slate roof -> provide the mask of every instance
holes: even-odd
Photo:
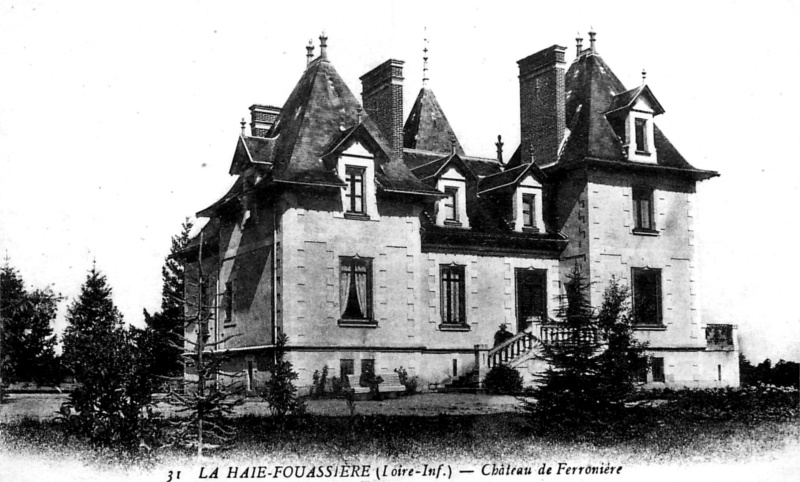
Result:
[[[453,164],[459,166],[462,171],[464,171],[465,175],[475,180],[478,178],[476,176],[456,152],[449,155],[435,160],[412,169],[412,173],[419,179],[424,182],[430,180],[435,183],[436,179],[446,166]]]
[[[641,96],[645,96],[649,99],[654,111],[653,116],[663,114],[665,111],[661,105],[652,93],[651,89],[646,85],[642,85],[640,86],[622,93],[615,95],[607,112],[606,115],[619,111],[630,109],[638,98]]]
[[[454,132],[432,90],[423,87],[419,93],[403,128],[403,147],[407,148],[449,153],[452,149],[452,139],[455,139],[456,152],[461,155],[465,154]]]
[[[478,191],[479,195],[488,192],[499,189],[516,185],[527,173],[531,172],[543,185],[545,176],[539,167],[534,164],[528,164],[526,165],[520,165],[507,169],[502,172],[488,176],[480,180],[478,187]]]
[[[476,176],[481,177],[501,172],[503,167],[496,159],[478,157],[459,154],[461,159]],[[438,152],[410,149],[407,148],[403,150],[403,158],[406,164],[412,171],[420,166],[436,160],[448,157],[452,150]]]
[[[628,91],[599,55],[587,53],[575,60],[566,73],[566,114],[565,118],[567,130],[558,161],[553,167],[558,168],[581,162],[587,159],[592,160],[610,161],[638,167],[639,163],[628,161],[624,155],[622,142],[615,132],[606,115],[609,111],[616,110],[633,103],[639,95],[649,95],[657,103],[646,85]],[[654,124],[654,141],[657,154],[657,164],[649,167],[667,167],[676,172],[684,171],[698,179],[703,179],[719,175],[715,172],[696,169],[678,152],[659,128]],[[659,103],[655,108],[657,113],[661,107]]]
[[[276,139],[272,139],[240,135],[236,148],[229,172],[229,174],[234,175],[240,174],[247,164],[254,164],[271,165],[273,161],[274,149]]]

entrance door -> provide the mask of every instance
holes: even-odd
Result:
[[[535,269],[516,269],[517,320],[517,332],[522,331],[526,329],[534,319],[539,319],[543,321],[548,321],[547,308],[547,294],[546,285],[547,271]]]

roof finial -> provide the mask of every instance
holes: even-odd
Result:
[[[241,120],[240,124],[241,126],[241,135],[244,136],[245,136],[245,130],[246,122],[244,116]]]
[[[428,40],[426,35],[424,41],[423,58],[424,62],[423,63],[423,78],[422,82],[423,88],[427,87],[428,81],[429,80],[428,73]]]
[[[312,39],[309,39],[308,44],[306,47],[307,53],[307,66],[310,64],[313,58],[313,52],[314,48],[313,41]]]
[[[583,39],[581,36],[580,32],[577,33],[576,42],[577,49],[576,54],[576,56],[580,56],[580,55],[582,51],[582,45]]]
[[[323,60],[327,60],[327,40],[328,38],[324,30],[323,31],[319,37],[320,41],[320,58]]]
[[[503,164],[503,146],[504,144],[501,139],[501,135],[497,135],[497,142],[495,143],[497,150],[497,159],[500,164]]]
[[[645,69],[643,67],[642,74],[642,85],[645,85],[646,81],[646,78],[647,74]]]
[[[593,28],[594,27],[590,27],[589,35],[590,39],[590,50],[592,53],[596,53],[595,43],[596,39],[595,40],[596,33]]]
[[[456,154],[456,146],[457,140],[455,134],[452,134],[451,137],[451,152],[452,154]]]
[[[357,116],[358,124],[361,124],[362,122],[362,118],[363,110],[361,106],[358,106],[357,111]]]

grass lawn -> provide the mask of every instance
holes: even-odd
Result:
[[[621,435],[599,430],[533,434],[529,426],[529,416],[514,409],[518,402],[512,397],[494,397],[470,395],[426,395],[383,402],[358,402],[355,417],[348,416],[345,402],[341,400],[310,401],[308,415],[278,425],[259,404],[247,404],[233,421],[238,435],[230,447],[209,455],[203,466],[247,466],[257,464],[323,464],[360,463],[412,467],[444,462],[475,471],[476,478],[486,466],[512,464],[538,467],[545,463],[555,467],[560,462],[579,464],[606,463],[627,467],[626,473],[652,479],[661,472],[653,467],[667,466],[690,473],[715,467],[716,475],[731,469],[730,481],[756,467],[762,467],[760,475],[794,469],[790,479],[800,473],[800,421],[796,416],[781,420],[700,420],[693,418],[643,419],[632,429]],[[0,467],[8,468],[15,477],[1,480],[42,480],[25,478],[31,465],[51,468],[57,473],[75,471],[84,478],[88,467],[103,474],[97,480],[107,480],[108,474],[133,473],[150,480],[167,480],[152,475],[183,467],[190,473],[190,481],[200,480],[194,455],[176,450],[159,450],[143,458],[129,458],[121,454],[90,449],[86,443],[73,438],[68,443],[56,425],[46,419],[18,418],[0,424]],[[47,403],[37,399],[36,408],[48,411]],[[14,403],[2,406],[4,411]]]

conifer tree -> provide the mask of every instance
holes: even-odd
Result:
[[[186,321],[184,313],[185,274],[183,264],[176,258],[189,244],[189,234],[193,225],[187,217],[182,226],[181,234],[171,237],[171,247],[170,254],[165,260],[162,270],[162,293],[161,310],[151,315],[145,310],[144,315],[147,329],[153,333],[142,334],[143,339],[152,344],[148,348],[157,361],[153,375],[159,377],[180,377],[183,373],[183,367],[181,359],[182,348],[178,345],[182,338]]]
[[[151,446],[157,440],[157,425],[153,423],[155,416],[152,411],[152,381],[150,376],[153,360],[138,348],[136,335],[124,328],[122,315],[112,301],[112,290],[105,277],[93,266],[82,286],[80,296],[69,306],[67,314],[67,327],[64,334],[63,358],[66,367],[74,376],[77,385],[66,405],[70,410],[67,427],[74,433],[88,437],[94,444],[131,449],[141,446]]]
[[[33,381],[41,384],[58,382],[57,361],[54,349],[56,341],[52,326],[61,297],[49,289],[29,291],[25,290],[22,276],[6,261],[5,266],[0,269],[0,318],[2,322],[2,372],[6,381]]]

